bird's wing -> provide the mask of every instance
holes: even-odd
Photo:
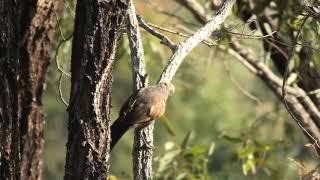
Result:
[[[134,105],[136,101],[136,99],[137,93],[135,93],[131,95],[126,101],[121,108],[119,113],[119,117],[123,117],[129,112],[130,112]]]
[[[163,102],[159,102],[155,104],[154,104],[150,107],[149,108],[148,115],[152,120],[153,118],[153,120],[158,118],[162,116],[165,110],[165,103]]]

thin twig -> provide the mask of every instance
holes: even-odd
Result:
[[[66,107],[68,106],[68,104],[66,100],[64,99],[62,89],[62,80],[63,74],[67,76],[68,77],[72,77],[61,68],[59,63],[58,56],[60,48],[62,45],[64,43],[70,40],[73,36],[73,34],[70,34],[66,39],[62,39],[58,44],[56,50],[56,52],[54,56],[55,61],[57,69],[58,69],[59,73],[59,77],[58,82],[59,82],[58,86],[58,90],[60,98]]]
[[[288,76],[289,69],[289,65],[292,58],[294,54],[295,49],[293,48],[294,46],[291,48],[291,52],[290,55],[287,60],[287,64],[284,75],[283,79],[282,88],[282,96],[285,107],[289,113],[291,117],[295,120],[300,127],[314,142],[317,147],[320,148],[319,140],[311,135],[309,131],[304,128],[298,119],[292,111],[287,102],[286,98],[286,94],[285,87]],[[308,16],[304,18],[300,28],[295,38],[295,43],[293,44],[296,44],[301,33],[303,29],[307,19],[308,19]]]
[[[259,104],[262,104],[260,99],[254,95],[249,92],[239,84],[237,80],[232,76],[230,69],[230,64],[226,61],[228,60],[224,60],[223,62],[225,70],[226,70],[227,74],[229,77],[231,81],[240,91],[245,96]]]
[[[228,30],[224,31],[230,34],[238,35],[242,37],[244,37],[244,39],[263,39],[271,36],[276,33],[278,32],[276,31],[274,31],[269,34],[261,36],[247,34],[241,33],[230,31],[226,31]]]
[[[166,32],[177,35],[181,37],[190,38],[188,37],[192,36],[191,34],[189,35],[176,31],[166,28],[162,27],[161,26],[150,23],[147,23],[147,25],[156,29]],[[204,44],[210,47],[218,45],[217,44],[217,43],[206,40],[202,40],[204,41],[200,41]]]
[[[319,112],[313,102],[309,98],[309,97],[305,95],[304,91],[299,88],[285,87],[286,90],[290,89],[294,94],[299,95],[303,95],[302,100],[304,103],[302,106],[299,102],[295,97],[290,96],[291,99],[290,104],[294,109],[296,114],[300,117],[301,120],[307,128],[312,130],[313,135],[311,135],[307,129],[298,121],[296,121],[299,126],[307,135],[313,141],[316,146],[320,149],[319,143],[318,139],[313,137],[320,137],[317,126],[314,121],[317,121],[310,117],[308,113],[315,115],[315,119],[320,119],[318,116]],[[282,97],[281,88],[281,84],[279,78],[275,75],[273,73],[268,67],[263,67],[264,65],[260,62],[253,60],[248,53],[234,42],[232,42],[231,45],[234,50],[233,53],[240,61],[242,63],[252,71],[256,73],[278,96],[278,97]],[[177,0],[178,2],[182,2],[181,4],[191,11],[194,16],[197,17],[202,15],[202,11],[197,10],[194,6],[190,6],[186,1],[192,1],[197,4],[197,1],[193,0]],[[197,18],[203,24],[209,20],[203,19]],[[269,36],[265,38],[270,38]]]
[[[297,87],[296,88],[290,87],[284,87],[287,93],[290,88],[290,91],[294,92],[295,96],[290,95],[285,101],[283,100],[284,104],[288,107],[290,111],[287,110],[294,119],[298,125],[302,130],[314,143],[319,149],[320,147],[319,140],[315,137],[320,137],[317,125],[315,123],[308,113],[315,114],[312,112],[307,111],[309,110],[316,111],[314,108],[315,105],[310,101],[308,96],[302,94],[304,91]],[[262,63],[258,64],[248,53],[248,52],[241,48],[234,41],[231,46],[247,61],[255,68],[261,72],[256,74],[275,92],[278,97],[283,97],[282,86],[281,80],[275,75],[273,73],[270,69],[262,66],[264,66]],[[305,100],[305,103],[303,107],[295,97],[302,95]],[[290,108],[289,105],[287,100],[290,100]],[[294,107],[294,112],[290,110]],[[297,114],[301,120],[296,117]],[[306,129],[306,127],[312,130],[312,131]],[[316,116],[318,112],[315,112]],[[304,122],[304,125],[300,124]]]
[[[183,60],[193,48],[194,48],[201,42],[210,36],[225,20],[229,15],[232,7],[235,2],[235,0],[225,0],[221,8],[217,11],[214,17],[206,24],[200,29],[196,32],[190,37],[188,38],[183,42],[178,45],[176,50],[171,56],[169,61],[161,75],[159,81],[157,82],[170,82],[178,69]]]
[[[55,16],[59,29],[59,31],[63,40],[65,40],[66,39],[62,30],[61,24],[57,13],[54,7],[54,12]]]
[[[310,95],[319,94],[320,94],[320,89],[316,89],[307,93]]]
[[[165,45],[171,49],[173,51],[175,51],[176,47],[176,44],[173,43],[172,40],[171,40],[166,36],[159,32],[153,29],[138,15],[137,14],[137,18],[139,22],[139,25],[147,31],[161,40],[161,43]]]
[[[308,19],[308,16],[304,18],[300,28],[295,38],[294,44],[291,49],[290,55],[289,57],[285,57],[287,58],[286,67],[283,79],[282,88],[282,94],[284,102],[285,102],[285,95],[286,97],[285,87],[288,76],[289,71],[289,67],[291,60],[294,55],[295,48],[294,48],[296,43],[298,42],[298,39],[302,31],[302,29],[303,29],[307,19]],[[287,110],[290,111],[290,109]]]

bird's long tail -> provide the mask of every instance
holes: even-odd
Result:
[[[112,150],[115,145],[119,140],[125,133],[130,127],[130,126],[123,121],[121,121],[117,119],[112,125],[111,128],[111,138],[110,151],[112,151]]]

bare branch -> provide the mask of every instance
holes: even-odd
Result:
[[[160,26],[147,22],[147,25],[153,28],[169,33],[177,35],[181,37],[189,38],[189,37],[193,35],[189,35],[176,31],[166,28]],[[217,43],[211,41],[205,40],[204,40],[201,42],[209,47],[211,47],[217,45]],[[192,34],[194,33],[193,31]]]
[[[128,15],[127,26],[127,33],[129,41],[130,50],[131,50],[132,74],[134,85],[134,91],[146,86],[145,82],[146,78],[145,64],[144,55],[143,44],[141,38],[137,17],[136,15],[134,6],[132,1],[129,1]]]
[[[307,93],[311,95],[316,94],[320,94],[320,89],[315,89],[315,90],[309,92]]]
[[[232,7],[235,2],[235,0],[226,0],[219,11],[217,11],[217,12],[213,18],[203,27],[195,33],[190,37],[180,44],[178,45],[176,50],[171,57],[167,65],[162,73],[160,77],[159,82],[166,82],[171,81],[171,80],[182,62],[185,56],[196,46],[202,41],[211,35],[212,32],[216,30],[219,26],[221,24],[222,24],[230,13]]]
[[[294,119],[299,126],[308,137],[320,148],[320,145],[317,144],[320,138],[320,133],[318,129],[318,126],[320,122],[320,114],[313,102],[310,99],[303,90],[297,87],[293,88],[294,87],[285,87],[286,92],[291,93],[285,98],[287,104],[291,111],[288,111],[292,117],[296,117]],[[248,51],[244,49],[237,43],[233,42],[231,45],[234,50],[245,60],[257,70],[257,74],[268,86],[278,97],[279,99],[283,100],[282,87],[282,80],[278,77],[266,66],[261,62],[255,59]]]
[[[175,51],[176,47],[177,47],[176,44],[173,43],[168,37],[157,31],[153,29],[138,15],[137,14],[137,18],[139,22],[139,25],[151,34],[155,36],[160,39],[162,44],[166,45],[168,47],[173,51]]]
[[[139,30],[139,27],[134,5],[132,0],[129,1],[127,24],[127,31],[131,53],[133,83],[134,92],[141,88],[147,86],[147,77],[145,69],[145,65],[144,54],[143,46]],[[148,141],[148,146],[153,147],[153,135],[154,123],[151,124],[141,130],[135,128],[134,142],[132,154],[133,158],[133,169],[134,179],[138,180],[143,179],[152,179],[152,164],[153,148],[140,148],[143,146],[144,140]]]
[[[310,5],[310,4],[308,0],[298,0],[299,3],[302,8],[308,12],[310,16],[312,16],[314,18],[319,18],[320,16],[320,6],[314,6]]]
[[[67,108],[68,104],[66,100],[64,99],[62,89],[62,79],[63,75],[66,75],[67,77],[71,77],[70,75],[63,70],[60,66],[58,56],[61,45],[66,42],[70,40],[73,36],[73,34],[71,34],[66,38],[62,37],[64,38],[59,42],[57,47],[56,50],[54,57],[56,64],[56,66],[59,72],[59,76],[58,83],[59,81],[58,88],[59,96],[62,101]],[[61,34],[63,34],[62,32],[61,30]]]
[[[318,129],[320,126],[320,116],[319,111],[315,105],[303,90],[297,87],[283,87],[285,91],[289,93],[288,97],[286,97],[284,101],[288,101],[288,104],[286,104],[289,114],[291,115],[302,130],[311,141],[312,140],[320,153],[320,144],[319,146],[320,133]],[[265,82],[273,92],[277,95],[280,100],[284,100],[282,98],[283,93],[282,89],[282,85],[283,81],[278,77],[266,66],[261,62],[255,59],[249,52],[244,49],[242,49],[240,45],[234,41],[231,46],[233,50],[227,49],[233,55],[243,64],[253,72]],[[194,0],[176,0],[184,3],[179,3],[189,9],[196,18],[198,16],[203,12],[198,9],[190,6],[186,1],[194,1],[194,3],[198,3]],[[199,19],[201,23],[207,22]],[[220,44],[218,47],[221,48]],[[264,38],[268,39],[269,37]],[[289,110],[292,109],[292,111]]]

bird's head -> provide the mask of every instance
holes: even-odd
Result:
[[[173,84],[169,82],[162,82],[164,83],[160,83],[160,87],[161,86],[166,90],[167,90],[169,96],[173,95],[173,94],[175,90],[175,88]]]

